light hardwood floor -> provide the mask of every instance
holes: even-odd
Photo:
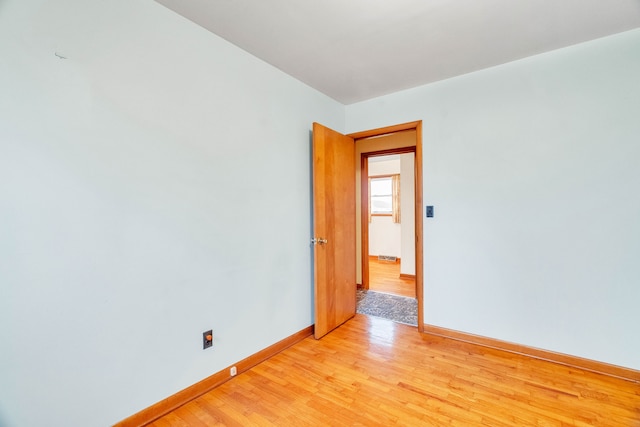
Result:
[[[414,298],[416,297],[415,288],[415,279],[403,278],[400,277],[400,263],[385,261],[380,261],[375,257],[369,257],[369,290],[387,293]]]
[[[378,318],[358,315],[319,341],[310,337],[151,424],[155,426],[387,426],[394,425],[413,426],[640,426],[640,384],[449,339],[419,334],[415,328]]]

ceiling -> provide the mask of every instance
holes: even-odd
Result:
[[[501,64],[567,46],[640,27],[640,0],[314,0],[155,0],[174,11],[343,104],[349,104]]]

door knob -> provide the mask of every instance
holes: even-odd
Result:
[[[312,238],[311,241],[314,245],[317,244],[325,244],[327,243],[327,239],[317,238]]]

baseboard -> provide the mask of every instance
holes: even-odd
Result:
[[[402,279],[414,279],[415,281],[416,275],[414,274],[400,274],[400,276],[398,276]]]
[[[219,386],[232,378],[229,374],[230,366],[218,372],[217,372],[201,381],[188,387],[165,399],[115,424],[114,427],[137,427],[146,425],[150,423],[183,405],[196,398]],[[240,361],[232,366],[236,366],[238,374],[244,372],[313,334],[313,325],[312,325]]]
[[[628,381],[640,383],[640,371],[628,368],[583,358],[508,342],[500,340],[426,324],[424,326],[424,333],[491,348],[534,358],[588,371],[623,379]]]

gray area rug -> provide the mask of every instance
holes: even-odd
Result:
[[[408,325],[417,326],[417,299],[406,297],[371,291],[357,289],[357,313],[384,318]]]

